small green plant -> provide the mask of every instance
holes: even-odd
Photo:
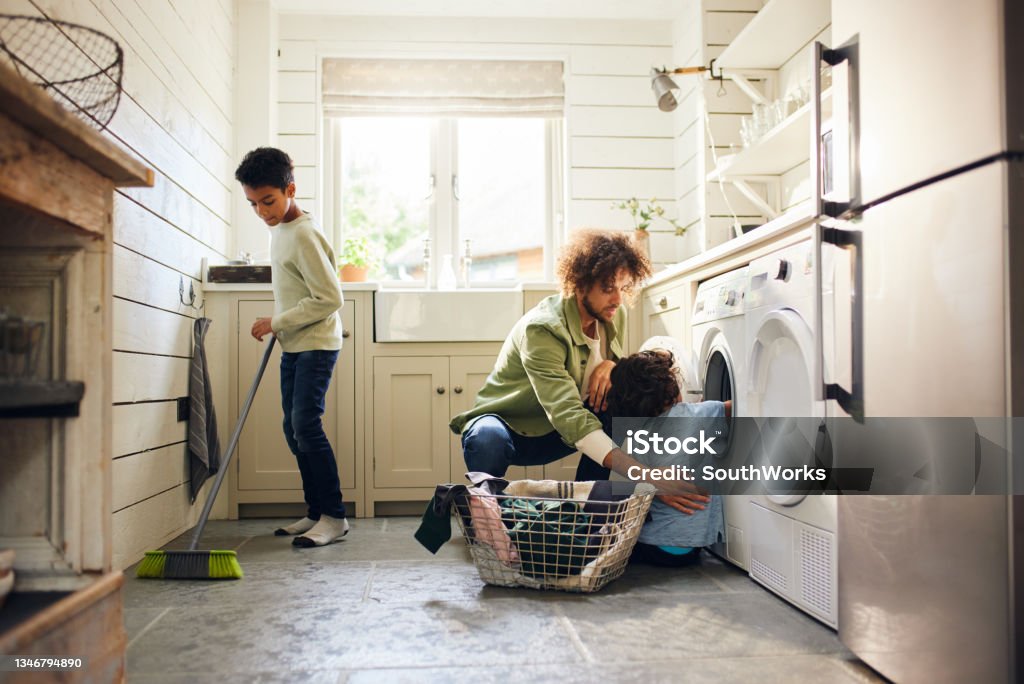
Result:
[[[368,238],[361,236],[352,236],[344,239],[339,258],[339,265],[350,265],[359,268],[375,269],[379,263]]]
[[[612,204],[612,208],[628,211],[633,220],[635,231],[646,231],[655,219],[659,219],[674,227],[675,235],[680,236],[685,234],[686,228],[679,225],[675,219],[666,217],[664,208],[659,205],[657,200],[653,198],[642,207],[640,201],[634,197],[626,201]]]

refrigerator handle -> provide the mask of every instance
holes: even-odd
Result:
[[[826,48],[819,40],[813,43],[811,72],[812,94],[812,113],[810,170],[813,180],[814,209],[816,217],[851,218],[851,208],[855,206],[859,197],[859,91],[857,71],[857,43],[851,43],[837,49]],[[826,201],[823,195],[822,156],[822,91],[821,68],[822,63],[834,66],[847,62],[849,71],[848,86],[848,132],[849,192],[848,200],[843,202]]]
[[[863,423],[865,415],[863,373],[864,331],[862,231],[827,227],[819,220],[815,225],[814,236],[815,286],[815,361],[814,365],[815,381],[815,401],[835,400],[844,411],[858,422]],[[827,244],[850,251],[851,279],[851,386],[848,390],[837,383],[827,383],[824,377],[824,357],[822,247]]]

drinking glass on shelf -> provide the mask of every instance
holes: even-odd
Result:
[[[784,100],[779,99],[772,102],[772,113],[773,127],[776,126],[782,122],[787,118],[788,114],[786,110],[786,104]]]
[[[756,136],[754,132],[754,127],[752,118],[748,116],[743,116],[741,119],[740,134],[741,140],[744,147],[750,147],[756,140]]]
[[[753,123],[755,134],[755,138],[759,138],[766,134],[771,129],[770,112],[770,106],[766,103],[755,103],[753,106]]]

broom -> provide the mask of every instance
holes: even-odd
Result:
[[[271,336],[228,445],[226,454],[214,482],[187,550],[183,551],[165,550],[147,551],[137,570],[137,578],[176,579],[242,579],[243,573],[234,550],[219,550],[201,551],[197,549],[202,533],[240,437],[241,432],[275,344],[275,338]]]

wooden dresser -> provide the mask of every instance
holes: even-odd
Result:
[[[111,394],[112,224],[113,193],[117,186],[152,186],[153,176],[149,169],[9,69],[0,64],[0,305],[8,315],[45,322],[35,377],[31,380],[0,377],[0,549],[15,549],[16,586],[0,613],[0,655],[83,657],[83,670],[0,673],[3,681],[119,681],[124,679],[125,634],[122,615],[121,572],[112,572]]]

